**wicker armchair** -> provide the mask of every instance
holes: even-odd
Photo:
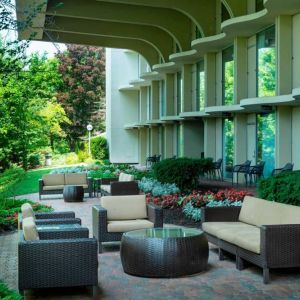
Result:
[[[120,178],[103,178],[97,183],[101,186],[97,189],[101,191],[101,196],[105,196],[109,195],[113,196],[118,195],[136,195],[140,193],[137,181],[134,181],[132,175],[122,173],[126,176],[128,176],[128,180],[122,181],[120,181]]]
[[[75,218],[75,213],[71,211],[66,211],[64,212],[58,212],[40,213],[36,213],[34,214],[35,218],[35,221],[37,225],[45,225],[64,224],[77,224],[81,225],[81,219],[79,218]],[[23,218],[21,212],[18,216],[19,226],[19,228],[22,228],[22,224]]]
[[[39,288],[53,288],[79,286],[93,286],[93,294],[96,295],[98,283],[98,264],[97,243],[96,239],[88,238],[88,228],[77,228],[70,230],[60,230],[50,231],[52,230],[39,231],[39,240],[28,241],[24,240],[23,231],[20,231],[20,240],[18,246],[18,279],[20,293],[23,294],[25,290]]]
[[[249,197],[246,209],[250,208],[252,202],[254,204],[251,209],[256,211],[256,206],[260,208],[261,219],[261,224],[268,223],[271,225],[258,225],[260,224],[251,225],[250,221],[244,223],[241,217],[241,207],[216,207],[210,208],[208,207],[202,208],[202,228],[206,234],[209,241],[219,247],[219,256],[220,260],[224,260],[224,253],[228,252],[236,255],[236,266],[238,270],[243,270],[246,266],[246,261],[263,268],[263,279],[264,283],[270,282],[269,270],[273,268],[281,268],[300,267],[300,252],[299,247],[300,225],[300,221],[295,210],[299,210],[299,208],[288,205],[271,202],[260,199]],[[285,210],[285,220],[279,224],[272,224],[278,214],[281,210]],[[259,247],[256,252],[249,249],[249,244],[253,246],[256,235],[259,241]],[[243,236],[246,243],[240,244],[236,242],[236,237]],[[248,227],[254,227],[255,236],[249,234]],[[274,218],[272,216],[272,208],[275,205]],[[251,218],[250,214],[246,214],[247,218]],[[254,218],[260,214],[252,215]],[[214,232],[211,231],[214,227]]]
[[[122,231],[117,231],[110,232],[109,225],[110,220],[108,215],[110,212],[105,208],[100,205],[95,205],[97,206],[93,206],[92,212],[93,226],[93,236],[97,239],[98,243],[99,251],[101,254],[102,250],[102,243],[107,242],[120,241],[124,231],[129,231],[135,229],[143,229],[143,225],[139,228],[133,228],[128,230]],[[163,227],[163,212],[161,208],[151,204],[146,205],[147,222],[149,221],[153,223],[152,227]],[[122,202],[127,205],[126,197],[131,197],[129,196],[119,196],[120,200],[120,206],[117,208],[122,212]],[[132,217],[132,220],[139,219],[139,217]],[[143,197],[144,195],[139,196],[134,197]],[[114,217],[113,220],[117,220]],[[103,201],[104,196],[101,200]],[[134,209],[133,205],[132,212]]]

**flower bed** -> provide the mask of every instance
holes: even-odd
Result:
[[[147,203],[153,203],[156,205],[161,206],[164,210],[164,223],[189,226],[200,226],[201,216],[201,208],[205,206],[211,207],[222,206],[241,206],[243,200],[246,195],[251,195],[248,191],[244,190],[240,191],[233,189],[229,189],[225,190],[221,190],[216,193],[209,192],[195,191],[187,195],[178,193],[155,196],[151,193],[146,194]]]
[[[53,208],[49,206],[27,200],[26,199],[22,200],[17,200],[9,198],[0,199],[0,232],[13,230],[17,228],[18,220],[18,213],[20,213],[22,204],[26,203],[30,203],[32,206],[34,211],[39,212],[48,212],[53,211]]]

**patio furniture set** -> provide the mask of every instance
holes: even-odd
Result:
[[[146,197],[143,193],[134,195],[110,195],[101,197],[101,205],[95,205],[92,209],[93,238],[89,238],[89,229],[81,226],[81,220],[75,217],[74,212],[34,213],[29,204],[24,204],[19,219],[20,238],[18,248],[19,272],[19,289],[21,293],[27,289],[53,287],[86,286],[93,286],[94,296],[98,285],[98,252],[103,253],[103,243],[121,241],[120,254],[122,265],[125,272],[132,275],[148,277],[175,277],[194,274],[206,270],[209,255],[208,246],[208,241],[218,246],[220,260],[224,260],[224,255],[228,252],[236,255],[236,268],[242,271],[249,262],[263,268],[263,283],[269,283],[269,269],[275,268],[300,267],[300,252],[299,248],[300,224],[300,208],[293,206],[272,202],[248,196],[245,197],[242,207],[226,207],[202,208],[202,230],[183,228],[169,228],[163,227],[163,210],[155,205],[146,203]]]

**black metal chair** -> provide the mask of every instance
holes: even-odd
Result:
[[[233,186],[234,177],[234,173],[236,173],[237,178],[237,182],[236,182],[238,185],[238,178],[240,173],[243,173],[245,177],[246,185],[248,184],[248,180],[247,178],[249,171],[251,163],[251,161],[250,160],[246,160],[243,164],[239,164],[235,165],[234,166],[232,170],[232,184]]]
[[[253,175],[255,178],[255,182],[257,182],[257,179],[261,179],[259,178],[264,177],[264,171],[265,161],[261,161],[256,165],[254,166],[250,166],[249,173],[248,172],[250,184],[252,183]]]
[[[280,168],[273,169],[272,174],[271,172],[271,176],[274,176],[279,174],[283,172],[292,171],[294,166],[294,164],[292,163],[287,163],[284,167]]]
[[[212,169],[213,177],[216,178],[216,173],[221,181],[223,179],[222,172],[223,159],[221,158],[217,160],[218,161],[213,162],[213,167]]]

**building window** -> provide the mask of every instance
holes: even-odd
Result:
[[[152,93],[151,87],[152,86],[148,87],[147,98],[147,119],[150,120],[152,119]]]
[[[229,13],[225,5],[222,3],[221,6],[221,22],[223,22],[231,18]]]
[[[275,113],[259,114],[257,116],[257,162],[265,161],[264,176],[269,176],[274,168],[275,166],[275,140],[276,124]]]
[[[255,3],[255,10],[256,12],[260,11],[264,9],[264,0],[256,0]]]
[[[152,153],[151,148],[151,129],[149,128],[147,129],[148,141],[148,156],[151,156],[152,155],[151,151]]]
[[[232,105],[234,102],[234,50],[233,46],[232,46],[228,48],[224,50],[223,50],[222,54],[223,84],[223,104],[226,105]]]
[[[166,100],[165,85],[165,81],[163,80],[161,80],[159,84],[160,93],[159,94],[160,111],[160,117],[162,117],[166,115]]]
[[[205,107],[205,80],[204,65],[204,61],[202,61],[197,63],[196,80],[196,110],[199,111],[203,111]]]
[[[257,34],[257,96],[260,97],[271,96],[275,96],[276,92],[276,59],[275,26],[273,26]]]
[[[182,76],[181,72],[177,72],[176,75],[176,99],[177,115],[179,115],[182,111],[182,87],[183,83],[182,80]]]
[[[223,158],[224,168],[223,166],[224,173],[224,177],[231,177],[234,158],[234,122],[232,118],[225,118],[223,121]]]
[[[183,126],[182,124],[178,124],[177,127],[177,157],[182,157],[183,155]]]

